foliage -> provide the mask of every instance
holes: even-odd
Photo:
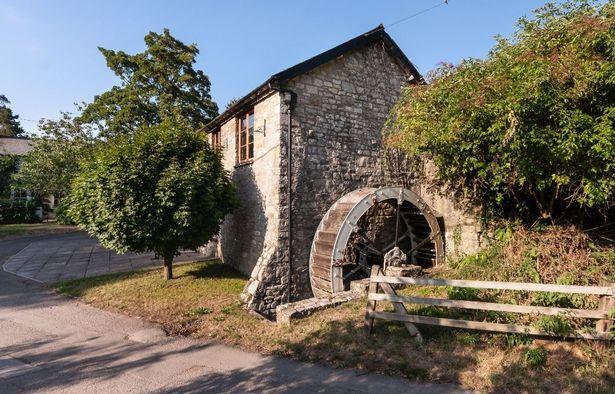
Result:
[[[32,138],[33,148],[29,154],[23,157],[19,170],[14,177],[16,187],[30,191],[39,196],[53,194],[63,196],[68,194],[71,182],[79,170],[80,163],[90,156],[95,140],[90,129],[86,126],[78,123],[67,113],[63,113],[61,120],[41,120],[39,126],[42,136]]]
[[[236,205],[234,190],[229,177],[221,162],[221,152],[209,146],[205,134],[190,130],[187,126],[167,123],[152,127],[143,127],[133,135],[118,136],[96,150],[93,159],[84,165],[83,169],[73,183],[69,201],[69,215],[75,222],[100,240],[101,244],[120,253],[130,250],[137,252],[152,251],[165,259],[165,267],[170,267],[173,258],[182,248],[195,249],[210,240],[218,231],[222,220]]]
[[[232,97],[228,102],[225,107],[225,110],[227,110],[233,106],[234,105],[238,103],[241,98],[239,97]]]
[[[91,123],[98,127],[101,136],[106,137],[135,132],[139,127],[156,125],[164,121],[187,122],[194,130],[203,126],[216,116],[218,109],[210,95],[210,81],[203,71],[193,69],[199,51],[195,44],[187,45],[175,39],[166,28],[162,34],[151,32],[144,38],[147,48],[144,52],[133,55],[124,52],[98,48],[106,60],[108,66],[121,80],[121,86],[115,86],[109,91],[95,97],[93,102],[83,108],[83,112],[79,120],[85,123]]]
[[[538,229],[529,229],[519,224],[509,223],[494,231],[494,238],[490,240],[489,246],[475,253],[450,261],[447,267],[433,269],[432,276],[453,279],[511,282],[530,282],[567,285],[593,285],[598,286],[615,281],[615,246],[597,245],[585,234],[573,226],[549,226]],[[444,294],[436,294],[437,297],[447,296],[451,299],[553,307],[585,309],[596,309],[598,305],[598,296],[547,292],[507,291],[467,288],[444,288]],[[447,310],[444,317],[478,320],[487,319],[491,321],[531,325],[560,336],[567,336],[574,330],[591,329],[596,322],[592,320],[572,317],[566,314],[538,318],[533,315],[523,315],[507,313],[493,315],[480,311],[458,310]],[[432,312],[420,310],[421,314]]]
[[[615,59],[615,4],[612,0],[596,6],[585,1],[573,1],[558,5],[550,4],[536,11],[533,19],[520,19],[517,31],[511,39],[497,38],[497,43],[485,60],[468,59],[455,66],[443,64],[430,74],[431,83],[408,88],[393,113],[387,138],[388,145],[401,148],[412,155],[431,160],[436,166],[438,179],[484,207],[487,213],[506,217],[510,215],[529,220],[539,217],[552,219],[578,211],[604,209],[615,204]]]
[[[65,199],[62,199],[59,204],[55,207],[54,212],[57,223],[65,225],[74,225],[75,223],[70,217],[68,214],[68,203],[63,200]]]
[[[545,365],[547,360],[547,352],[542,348],[529,348],[524,351],[523,355],[525,363],[533,367],[541,367]]]
[[[565,316],[558,316],[544,316],[540,318],[536,324],[537,327],[546,332],[550,334],[565,337],[574,331],[571,323],[567,320]]]
[[[17,170],[17,166],[19,158],[15,155],[0,155],[0,197],[6,197],[10,196],[11,186],[11,178]]]
[[[0,224],[27,223],[33,223],[39,221],[39,219],[36,215],[36,203],[32,200],[28,201],[24,200],[6,199],[0,199]]]
[[[0,94],[0,136],[16,137],[24,134],[24,131],[20,124],[18,120],[19,116],[13,114],[12,109],[7,106],[10,102],[5,95]]]
[[[205,307],[194,307],[186,311],[184,315],[187,317],[198,317],[204,315],[210,314],[214,311],[212,309]]]

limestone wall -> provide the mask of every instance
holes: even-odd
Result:
[[[288,88],[297,94],[297,100],[293,115],[293,187],[294,191],[293,208],[293,296],[297,299],[311,296],[308,272],[308,265],[311,243],[319,222],[330,206],[343,195],[360,187],[385,185],[381,157],[381,132],[390,110],[396,101],[409,75],[380,45],[375,44],[360,50],[351,52],[290,81]]]
[[[254,134],[254,158],[252,163],[237,166],[235,156],[235,137],[236,119],[234,118],[222,125],[220,142],[224,150],[223,160],[226,169],[232,172],[232,176],[241,206],[231,215],[227,216],[221,230],[219,242],[219,254],[223,261],[233,266],[246,275],[258,277],[260,271],[277,253],[279,225],[280,143],[280,94],[274,93],[254,106],[255,128],[261,131]]]
[[[480,220],[480,211],[478,207],[473,207],[467,202],[454,195],[444,186],[437,186],[435,181],[436,177],[434,164],[428,161],[423,163],[425,174],[425,178],[424,182],[417,182],[411,189],[421,195],[427,204],[443,218],[444,232],[445,253],[448,258],[453,258],[474,252],[481,248],[482,244],[482,228]]]

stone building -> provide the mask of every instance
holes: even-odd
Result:
[[[13,155],[22,156],[28,154],[32,149],[32,143],[29,138],[21,137],[16,137],[0,136],[0,155]]]
[[[314,235],[324,215],[337,200],[358,188],[386,186],[388,182],[384,172],[381,132],[391,109],[405,85],[423,82],[421,75],[383,28],[379,27],[274,75],[238,101],[206,126],[212,142],[223,149],[225,167],[231,172],[242,206],[225,220],[219,236],[217,252],[224,262],[232,265],[250,277],[243,294],[244,299],[252,309],[271,316],[279,304],[312,296],[309,263]],[[468,238],[464,244],[470,249],[477,243],[475,221],[467,218],[448,197],[417,186],[416,190],[444,220],[446,247],[452,244],[453,229],[460,229],[458,236]]]

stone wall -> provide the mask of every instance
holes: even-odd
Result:
[[[233,214],[226,217],[220,233],[218,254],[224,261],[250,277],[244,296],[245,302],[252,303],[260,283],[267,275],[268,268],[278,266],[279,252],[280,205],[279,201],[280,173],[280,95],[276,92],[254,105],[255,129],[259,130],[254,137],[254,158],[251,164],[236,165],[235,152],[235,140],[236,118],[231,119],[222,125],[220,139],[224,152],[223,160],[226,169],[232,172],[232,178],[237,190],[237,194],[241,205]],[[263,310],[276,308],[272,301],[270,305],[253,305],[254,309]],[[264,296],[258,296],[255,300],[259,303],[264,302]]]
[[[25,155],[33,149],[32,141],[30,139],[13,137],[4,137],[0,136],[0,155]]]
[[[311,296],[308,268],[309,257],[312,240],[320,220],[334,202],[348,192],[366,186],[384,186],[381,132],[391,109],[398,98],[402,88],[410,76],[382,46],[377,43],[356,51],[350,52],[289,82],[288,88],[297,94],[297,101],[293,113],[293,235],[293,299],[299,299]]]

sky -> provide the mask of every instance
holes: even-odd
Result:
[[[212,96],[222,110],[231,98],[243,96],[275,73],[311,57],[373,28],[382,22],[385,26],[438,4],[443,0],[297,0],[293,1],[203,0],[122,0],[56,1],[0,0],[0,94],[6,95],[27,132],[36,132],[39,118],[57,119],[61,111],[75,112],[74,103],[91,101],[94,96],[110,89],[118,80],[106,66],[98,47],[134,53],[145,50],[143,38],[150,31],[161,32],[166,26],[176,38],[186,43],[196,43],[200,51],[196,66],[210,76]],[[494,35],[510,36],[514,31],[516,20],[542,5],[545,1],[523,0],[451,0],[447,3],[386,29],[404,52],[424,75],[440,62],[456,63],[467,57],[484,58],[494,43]]]

